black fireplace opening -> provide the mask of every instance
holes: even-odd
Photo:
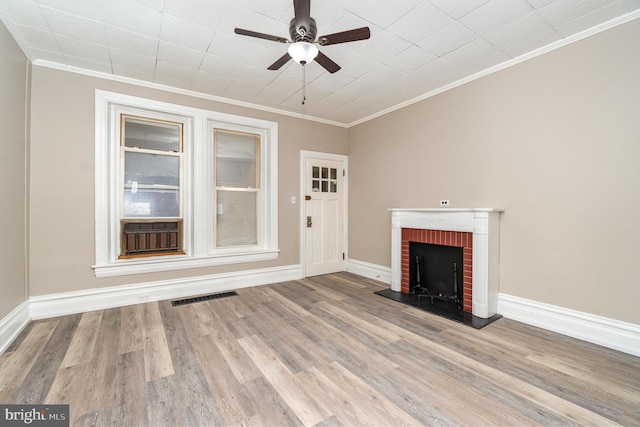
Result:
[[[422,304],[447,304],[451,310],[462,310],[463,298],[463,248],[451,246],[414,242],[409,242],[409,277],[410,293],[416,295]]]

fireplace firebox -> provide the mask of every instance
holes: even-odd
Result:
[[[454,305],[458,310],[462,310],[463,280],[463,248],[459,247],[415,242],[409,242],[409,275],[410,293],[430,301],[431,304],[442,303]]]

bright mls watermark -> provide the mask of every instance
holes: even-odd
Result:
[[[0,426],[24,426],[51,427],[69,427],[69,405],[4,405],[0,404]]]

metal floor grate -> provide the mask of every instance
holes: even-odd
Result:
[[[231,291],[229,292],[225,292],[221,293],[202,296],[193,297],[180,300],[176,300],[171,302],[171,306],[176,306],[194,303],[204,301],[223,298],[238,295],[237,291]]]

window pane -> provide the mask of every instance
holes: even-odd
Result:
[[[322,169],[322,178],[324,179],[328,179],[328,168],[324,167]]]
[[[330,171],[330,179],[337,179],[337,169],[333,168],[331,168]]]
[[[180,196],[179,192],[180,176],[180,159],[176,156],[171,156],[132,152],[125,152],[124,217],[180,217]]]
[[[251,191],[227,191],[219,190],[217,193],[217,211],[216,220],[217,222],[216,247],[222,247],[248,245],[257,245],[257,192]]]
[[[312,168],[312,177],[314,178],[318,178],[320,177],[319,172],[320,167],[314,166]]]
[[[216,186],[220,186],[240,188],[257,188],[257,169],[256,165],[259,137],[256,135],[231,132],[216,130],[215,136],[216,158]]]
[[[175,124],[161,123],[131,118],[125,118],[124,129],[124,145],[127,147],[137,147],[143,149],[178,152],[181,151],[180,143],[181,131],[181,125]]]

